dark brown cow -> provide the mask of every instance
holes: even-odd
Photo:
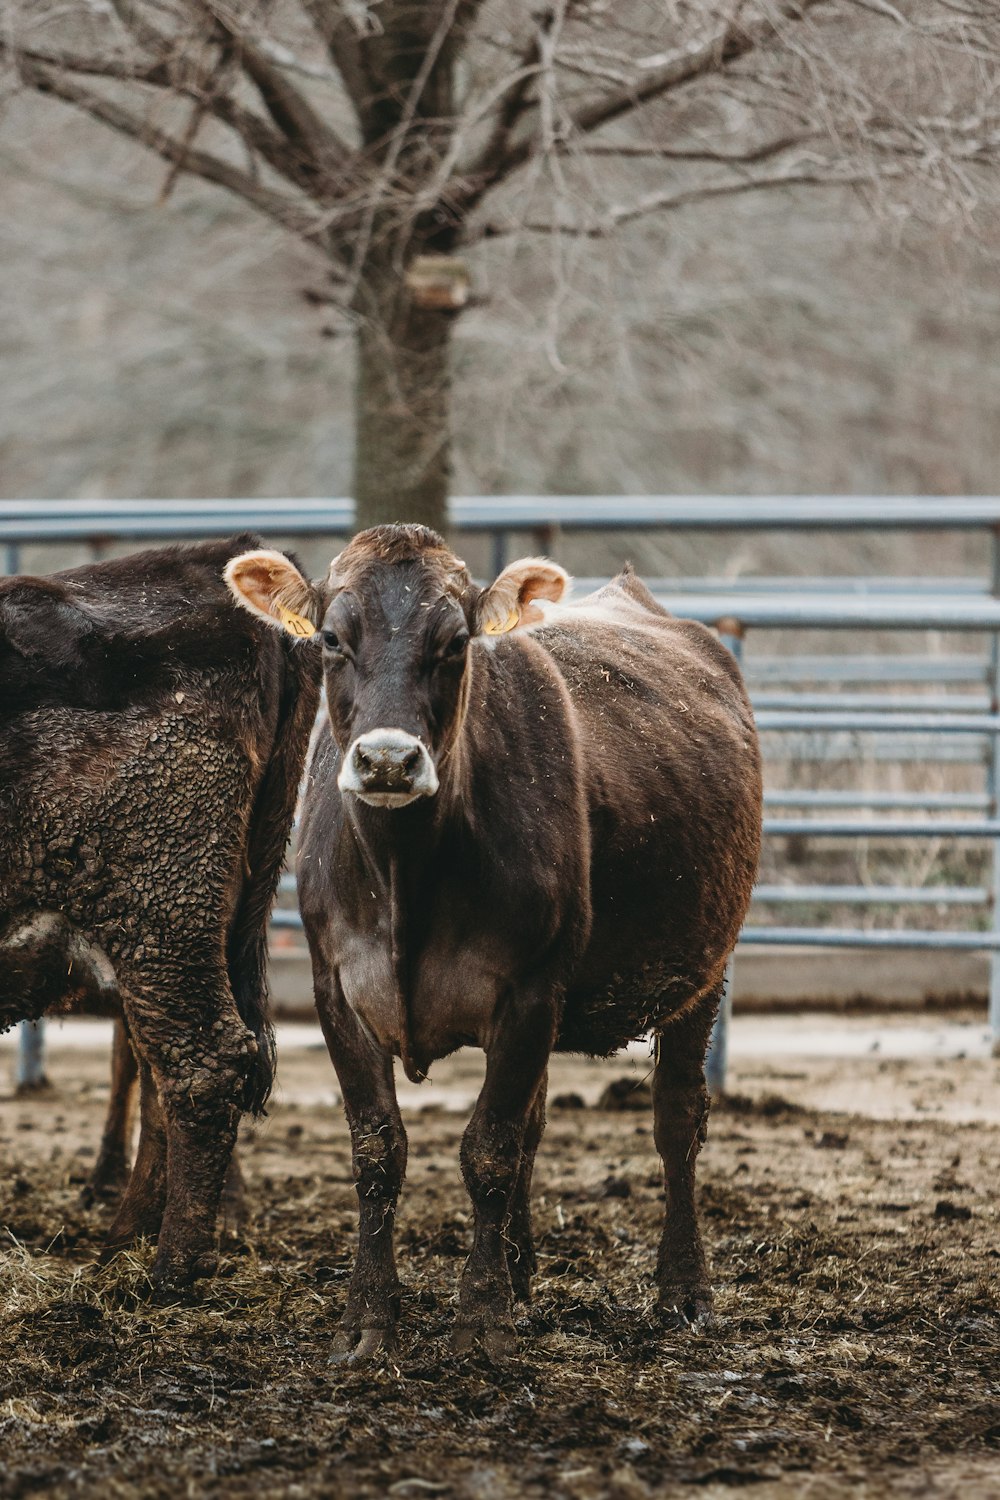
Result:
[[[243,536],[234,541],[147,552],[42,578],[16,577],[0,581],[0,1027],[82,1000],[125,1018],[142,1074],[141,1133],[136,1163],[108,1239],[112,1250],[143,1234],[160,1237],[153,1283],[181,1284],[211,1269],[218,1201],[241,1109],[262,1107],[273,1076],[273,1044],[265,1004],[266,924],[293,815],[297,784],[318,697],[316,663],[303,651],[234,608],[221,576],[227,561],[259,540]]]
[[[534,599],[559,600],[567,579],[545,560],[518,561],[483,591],[436,534],[403,525],[363,532],[334,560],[325,583],[310,586],[282,556],[261,551],[233,561],[227,573],[235,594],[260,616],[299,632],[321,627],[329,718],[317,736],[305,787],[299,859],[300,900],[312,956],[318,1009],[350,1121],[360,1209],[360,1243],[335,1357],[361,1359],[391,1343],[399,1296],[391,1230],[406,1159],[406,1141],[393,1086],[393,1054],[416,1081],[434,1060],[466,1044],[486,1049],[486,1077],[460,1151],[463,1173],[474,1206],[475,1240],[461,1280],[457,1344],[502,1355],[512,1339],[512,1293],[526,1298],[534,1265],[528,1200],[533,1161],[543,1126],[547,1065],[552,1048],[607,1055],[651,1029],[656,1035],[655,1139],[664,1164],[667,1210],[657,1272],[663,1313],[681,1323],[707,1314],[711,1295],[694,1202],[694,1169],[709,1110],[702,1065],[727,962],[746,912],[758,858],[761,810],[759,753],[752,715],[734,659],[705,628],[667,615],[629,570],[578,606],[557,607],[544,622]]]

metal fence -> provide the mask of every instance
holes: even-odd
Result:
[[[450,509],[453,530],[490,535],[496,572],[509,560],[512,536],[528,533],[533,548],[557,552],[561,532],[621,530],[974,531],[984,535],[984,572],[980,578],[883,578],[653,579],[652,590],[671,611],[714,625],[744,664],[765,746],[779,737],[784,758],[819,759],[825,754],[849,755],[863,734],[879,759],[979,762],[984,769],[981,792],[917,793],[768,789],[764,834],[813,838],[956,838],[992,841],[991,887],[868,885],[763,885],[755,893],[758,907],[817,902],[914,906],[924,902],[982,909],[987,923],[976,929],[878,929],[748,925],[740,944],[970,950],[990,953],[990,1022],[1000,1042],[1000,498],[781,498],[526,496],[454,500]],[[85,542],[97,553],[111,542],[192,539],[251,529],[269,537],[344,536],[353,526],[353,504],[347,500],[1,501],[0,543],[7,572],[17,572],[22,544]],[[767,631],[808,631],[976,633],[988,642],[985,654],[810,654],[750,656],[745,643]],[[725,1075],[727,1008],[720,1019],[710,1059],[711,1084],[717,1092]],[[298,913],[277,911],[275,925],[295,925]],[[899,685],[945,691],[889,693]],[[796,811],[793,816],[772,814],[774,807]],[[956,684],[980,691],[955,693]]]

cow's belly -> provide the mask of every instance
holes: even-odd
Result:
[[[569,991],[555,1050],[608,1056],[633,1041],[668,1024],[700,997],[721,984],[725,966],[725,957],[701,964],[678,963],[671,955],[652,955],[605,976],[601,983],[588,976]]]
[[[37,911],[16,916],[0,933],[0,1031],[22,1019],[36,1019],[51,1009],[86,1002],[91,1008],[117,1010],[119,1002],[117,979],[109,957],[61,912]]]
[[[661,869],[658,879],[631,883],[621,880],[621,896],[596,901],[591,941],[571,981],[557,1043],[558,1049],[606,1056],[648,1032],[666,1026],[698,998],[721,984],[727,958],[735,944],[749,901],[754,868],[749,860],[730,880],[717,880],[717,866],[703,863],[699,870],[692,858],[689,873],[680,882],[671,868]]]
[[[402,1026],[408,1024],[411,1055],[425,1065],[463,1045],[485,1046],[489,1038],[497,1005],[504,986],[504,975],[487,954],[465,946],[459,954],[437,949],[418,959],[408,994],[401,995],[393,968],[389,943],[364,935],[346,933],[338,944],[338,972],[343,995],[370,1035],[387,1050],[399,1055],[402,1051]]]

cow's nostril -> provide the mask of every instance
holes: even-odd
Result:
[[[355,741],[338,776],[338,785],[342,791],[353,792],[376,805],[400,806],[418,796],[432,796],[438,790],[438,781],[433,764],[426,748],[417,736],[398,729],[370,731]]]

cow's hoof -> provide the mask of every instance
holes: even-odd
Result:
[[[662,1326],[672,1330],[705,1328],[712,1320],[712,1294],[710,1289],[703,1287],[694,1288],[675,1285],[661,1290],[658,1302],[658,1317]]]
[[[479,1351],[491,1362],[498,1365],[506,1364],[515,1356],[517,1349],[517,1338],[513,1328],[500,1325],[492,1325],[488,1327],[461,1325],[455,1329],[452,1341],[453,1351],[461,1357]]]
[[[358,1329],[344,1328],[339,1331],[335,1338],[329,1360],[329,1364],[353,1366],[370,1363],[393,1354],[395,1350],[395,1337],[393,1329],[379,1328]]]
[[[208,1250],[187,1260],[162,1259],[158,1256],[150,1272],[150,1281],[156,1300],[167,1300],[180,1293],[188,1292],[196,1281],[214,1276],[218,1265],[218,1256],[214,1250]]]
[[[125,1167],[119,1170],[105,1172],[97,1170],[80,1191],[79,1201],[82,1208],[91,1208],[99,1203],[108,1204],[115,1204],[122,1196],[127,1186],[129,1178],[129,1169]]]

